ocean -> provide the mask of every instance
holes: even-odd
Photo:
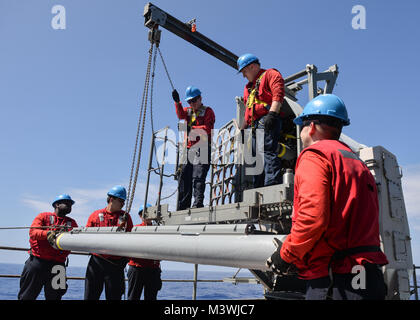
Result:
[[[244,283],[234,284],[226,282],[198,282],[196,300],[220,300],[243,299],[263,299],[263,285]],[[158,294],[158,300],[191,300],[193,292],[193,282],[164,282],[165,279],[193,280],[193,271],[185,270],[168,270],[162,269],[162,275],[163,285]],[[6,278],[0,277],[0,300],[17,300],[17,296],[19,289],[19,278]],[[84,293],[84,280],[67,280],[68,288],[67,293],[63,296],[63,300],[82,300]],[[200,271],[200,265],[198,271],[198,280],[219,280],[232,277],[234,273],[225,271]],[[0,263],[0,275],[20,275],[23,269],[23,264],[14,264]],[[67,277],[84,277],[86,269],[85,267],[67,267]],[[43,290],[37,300],[45,300]],[[100,299],[105,300],[104,291]],[[240,274],[239,277],[245,277]],[[247,277],[251,273],[247,273]]]

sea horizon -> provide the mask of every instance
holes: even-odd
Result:
[[[235,284],[228,282],[197,282],[196,300],[220,300],[253,299],[264,299],[264,292],[262,284],[241,283]],[[193,290],[193,282],[174,282],[165,280],[193,280],[194,274],[193,270],[169,269],[162,268],[162,273],[161,277],[163,281],[162,288],[158,294],[158,300],[192,300]],[[17,300],[19,288],[19,278],[10,278],[0,277],[0,300]],[[83,300],[84,296],[84,280],[73,280],[67,279],[68,289],[62,300]],[[221,271],[201,270],[198,268],[197,280],[221,280],[225,278],[230,278],[235,274],[228,271]],[[4,263],[0,262],[0,275],[20,275],[25,264],[17,263]],[[66,272],[68,277],[85,277],[86,266],[68,266]],[[43,289],[36,300],[45,300]],[[121,300],[125,300],[127,296],[127,280],[126,282],[126,290]],[[100,300],[105,300],[105,295],[103,290]],[[245,277],[250,277],[249,270],[243,270],[247,273]],[[243,275],[238,275],[238,277],[243,277]]]

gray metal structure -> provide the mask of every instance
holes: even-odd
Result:
[[[237,117],[226,124],[213,139],[211,175],[208,183],[210,187],[209,206],[178,211],[170,211],[168,204],[158,202],[156,206],[147,209],[144,213],[147,218],[154,219],[162,226],[146,229],[135,229],[133,235],[125,234],[113,229],[105,231],[99,229],[91,230],[82,228],[60,236],[58,243],[63,249],[128,255],[138,257],[248,268],[265,287],[267,297],[302,298],[303,288],[302,281],[293,276],[281,277],[267,271],[263,264],[274,250],[274,246],[268,243],[275,237],[282,239],[290,232],[293,201],[293,175],[295,162],[302,148],[299,137],[300,128],[291,121],[302,112],[302,107],[298,102],[297,93],[302,90],[304,85],[308,84],[308,98],[311,99],[319,94],[332,92],[338,75],[338,65],[333,65],[323,72],[319,72],[316,66],[308,65],[302,70],[285,78],[285,100],[281,109],[285,113],[284,138],[282,142],[287,146],[292,155],[283,161],[283,184],[249,190],[249,176],[245,174],[247,168],[243,160],[245,144],[241,139],[239,129],[243,118],[244,106],[240,97],[236,97]],[[390,263],[383,268],[388,288],[388,299],[410,299],[410,277],[413,267],[409,228],[401,185],[401,172],[395,156],[381,146],[369,147],[359,143],[342,134],[340,140],[348,144],[368,166],[374,176],[378,186],[380,209],[380,227],[381,245]],[[190,42],[232,67],[236,68],[237,56],[197,32],[191,32],[186,25],[149,3],[144,9],[145,25],[153,31],[160,25]],[[260,234],[264,238],[263,242],[255,247],[252,239],[257,239]],[[162,165],[160,169],[160,190],[165,176]],[[229,259],[239,251],[245,256]],[[234,228],[241,230],[242,234],[233,236]],[[182,234],[181,230],[190,230],[191,234]],[[252,250],[240,251],[249,245]],[[153,160],[153,145],[149,160]],[[149,173],[155,170],[149,164]],[[148,195],[146,188],[145,200]]]

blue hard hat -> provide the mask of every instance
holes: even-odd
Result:
[[[197,87],[193,86],[188,86],[185,93],[186,97],[185,101],[187,101],[188,103],[189,100],[201,95],[201,92]]]
[[[248,53],[247,53],[240,56],[237,61],[238,71],[238,73],[242,71],[243,68],[254,62],[259,62],[259,60],[255,55]]]
[[[294,119],[294,123],[301,126],[306,117],[316,115],[332,117],[342,120],[344,127],[350,124],[346,107],[342,99],[337,96],[333,94],[323,94],[319,95],[307,103],[302,112],[298,117]]]
[[[75,203],[68,194],[61,194],[57,196],[53,202],[52,205],[54,208],[54,204],[59,201],[64,200],[68,200],[72,202],[73,205]]]
[[[117,186],[112,187],[108,193],[106,194],[109,196],[111,196],[124,200],[125,202],[126,198],[126,190],[123,186],[119,185],[115,185]]]
[[[140,205],[138,213],[139,215],[144,209],[144,205]],[[146,208],[152,207],[152,205],[148,203],[146,204]]]

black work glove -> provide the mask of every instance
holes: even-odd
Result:
[[[126,214],[125,214],[120,217],[120,224],[117,228],[117,231],[125,231],[127,223],[127,218]]]
[[[264,121],[264,128],[268,130],[271,130],[274,126],[279,116],[278,113],[271,111],[265,116]]]
[[[57,249],[56,241],[57,235],[56,231],[51,230],[47,232],[47,239],[50,244],[53,248]]]
[[[181,102],[180,101],[179,93],[178,93],[176,89],[175,88],[172,92],[172,96],[174,101],[177,103]]]
[[[296,274],[297,272],[297,268],[292,264],[288,263],[282,259],[280,254],[281,242],[276,238],[274,238],[273,241],[277,249],[276,250],[271,256],[271,257],[267,259],[266,264],[267,267],[271,268],[274,273],[282,275],[287,275]]]

